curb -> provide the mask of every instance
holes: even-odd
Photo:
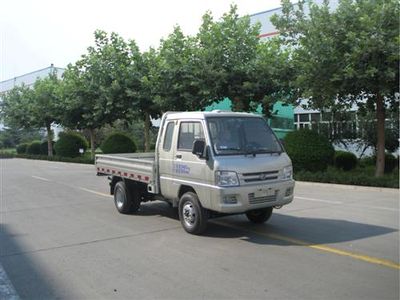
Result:
[[[303,185],[317,186],[324,187],[335,187],[344,189],[349,190],[363,190],[367,191],[386,192],[390,192],[399,193],[400,190],[395,188],[378,187],[366,186],[348,185],[342,184],[326,183],[316,182],[300,181],[296,181],[296,184]]]

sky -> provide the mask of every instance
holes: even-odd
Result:
[[[66,67],[68,63],[75,63],[89,46],[93,45],[94,39],[93,33],[97,29],[118,33],[127,40],[133,38],[143,52],[151,46],[158,47],[160,39],[171,33],[175,25],[179,25],[185,34],[192,35],[196,34],[201,23],[201,17],[209,9],[217,21],[229,9],[231,4],[237,4],[239,16],[252,14],[279,7],[280,0],[169,0],[163,1],[157,0],[14,0],[0,0],[0,82],[33,71],[48,67],[52,63],[57,67]]]

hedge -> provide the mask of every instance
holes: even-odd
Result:
[[[285,148],[292,161],[295,172],[300,170],[315,171],[323,171],[327,169],[327,166],[333,162],[334,154],[334,148],[327,138],[319,134],[315,131],[306,129],[301,129],[299,130],[293,131],[287,134],[284,141]]]
[[[34,141],[30,143],[27,148],[26,151],[27,154],[38,155],[42,154],[41,153],[41,142],[39,141]]]
[[[356,156],[352,153],[350,152],[340,151],[336,151],[335,154],[334,161],[335,167],[342,170],[347,171],[354,169],[357,165],[358,161]]]
[[[397,167],[399,167],[399,158],[397,158],[391,154],[387,153],[385,155],[385,168],[384,172],[387,173],[391,173]],[[373,156],[364,157],[364,158],[360,160],[360,166],[375,166],[376,164],[376,157],[375,155]]]
[[[112,153],[131,153],[136,152],[136,145],[132,139],[126,134],[121,132],[116,132],[111,134],[103,141],[103,142],[100,147],[103,153],[107,154]]]
[[[63,132],[59,134],[59,139],[55,144],[54,148],[57,155],[64,157],[71,157],[71,158],[80,156],[81,155],[79,151],[81,148],[85,151],[88,147],[88,143],[84,137],[80,134],[76,132]]]
[[[27,151],[27,149],[29,145],[29,143],[22,143],[18,145],[17,144],[16,151],[19,154],[25,154]]]
[[[382,187],[395,188],[399,188],[399,177],[398,173],[386,174],[381,177],[375,177],[374,175],[364,171],[361,169],[357,171],[345,171],[339,170],[335,168],[329,167],[326,171],[320,172],[300,171],[294,174],[295,180],[304,181],[327,183],[331,183],[351,185],[368,186]]]

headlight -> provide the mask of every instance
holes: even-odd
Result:
[[[216,171],[215,175],[216,181],[216,185],[221,186],[239,186],[239,180],[236,172],[232,171]]]
[[[292,166],[288,166],[284,168],[283,171],[283,179],[292,179],[293,177],[293,170]]]

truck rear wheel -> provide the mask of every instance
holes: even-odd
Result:
[[[269,220],[272,214],[273,208],[274,207],[270,207],[266,208],[253,210],[246,212],[246,215],[249,220],[254,223],[259,224],[263,223]]]
[[[179,204],[179,217],[182,225],[186,232],[193,234],[200,234],[205,231],[207,226],[208,214],[207,210],[202,207],[200,203],[196,194],[192,192],[186,192],[181,198]]]
[[[129,190],[126,185],[124,181],[120,181],[116,183],[114,190],[114,199],[115,205],[118,211],[123,214],[129,214],[135,212],[139,209],[140,203],[140,199],[137,193],[136,194],[133,190]]]

